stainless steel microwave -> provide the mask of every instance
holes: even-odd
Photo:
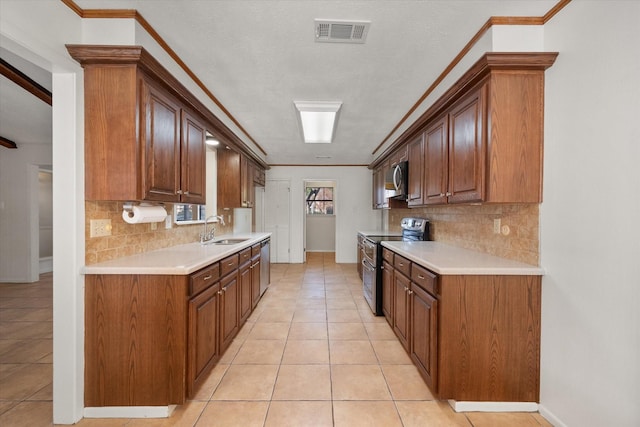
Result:
[[[408,161],[403,161],[391,167],[385,174],[385,182],[384,186],[385,192],[385,198],[407,200],[408,178]]]

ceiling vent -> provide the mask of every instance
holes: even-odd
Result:
[[[364,43],[371,23],[370,21],[353,21],[327,20],[315,19],[315,34],[316,42],[349,43]]]

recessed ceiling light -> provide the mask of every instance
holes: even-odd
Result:
[[[338,115],[341,108],[342,102],[338,101],[331,102],[313,101],[294,101],[298,118],[303,135],[303,139],[305,143],[331,143],[334,137],[338,119]]]
[[[219,140],[212,135],[211,133],[207,132],[206,133],[205,143],[211,146],[215,146],[219,145]]]

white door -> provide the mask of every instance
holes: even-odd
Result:
[[[290,263],[290,180],[267,180],[265,184],[264,206],[265,218],[265,232],[272,232],[271,241],[271,263]]]

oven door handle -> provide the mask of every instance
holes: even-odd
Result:
[[[366,268],[371,271],[373,271],[375,270],[374,266],[370,264],[370,263],[365,260],[362,260],[362,265]]]

